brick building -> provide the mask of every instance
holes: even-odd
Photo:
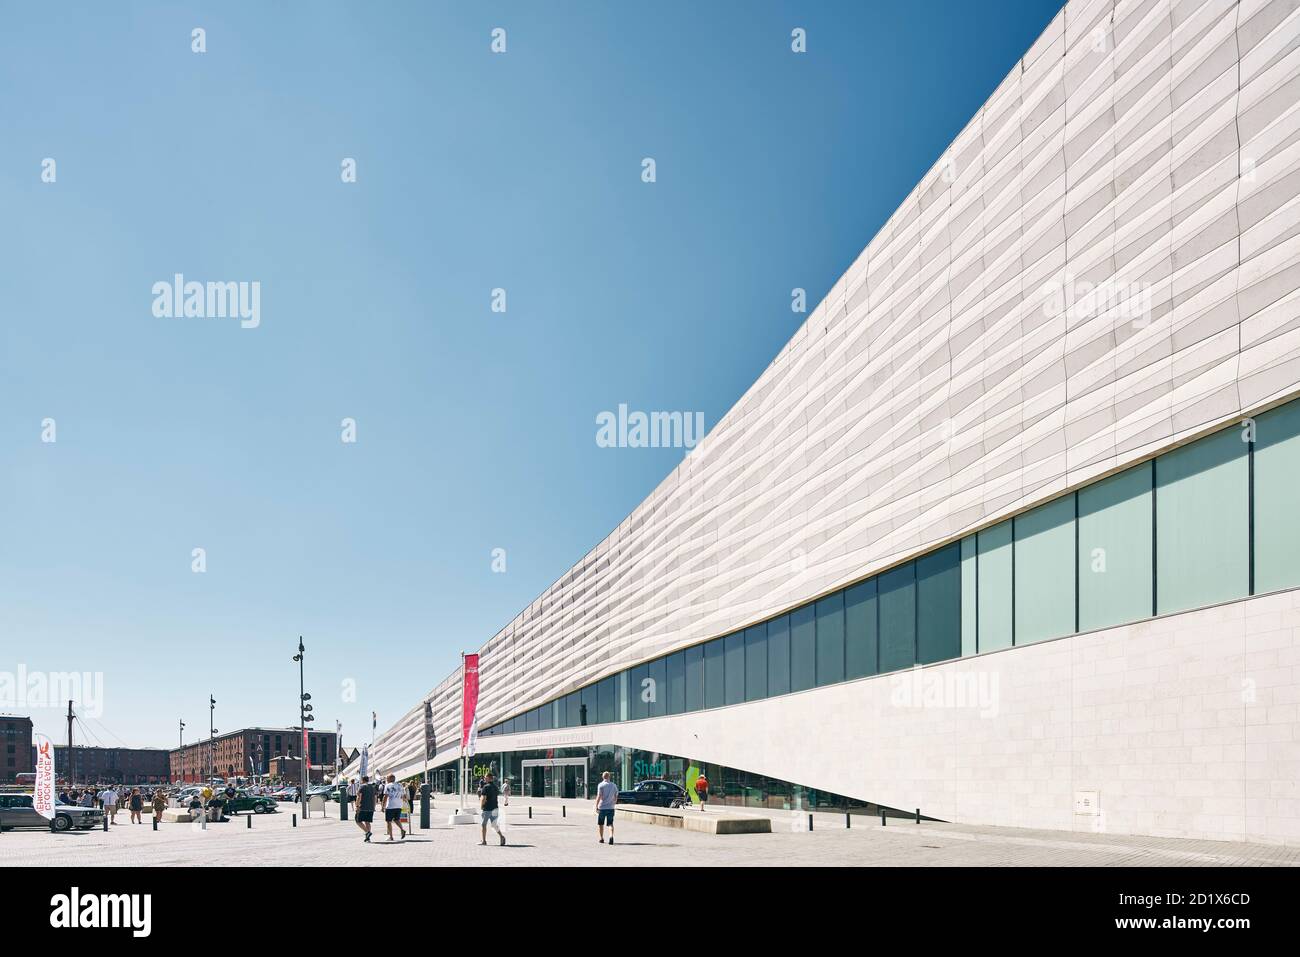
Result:
[[[170,751],[170,772],[173,781],[196,782],[206,780],[209,775],[224,777],[270,774],[272,759],[285,757],[300,758],[302,750],[300,729],[283,728],[248,728],[218,735],[209,742],[207,738]],[[337,743],[335,732],[319,732],[308,729],[308,760],[313,768],[332,769],[335,762]]]
[[[68,746],[55,744],[56,767],[59,777],[85,783],[109,782],[129,785],[167,783],[171,777],[169,753],[166,749],[150,748],[74,746],[70,756]]]
[[[23,716],[0,714],[0,784],[14,784],[18,774],[35,772],[35,755],[32,742],[33,732],[33,722],[29,717]]]

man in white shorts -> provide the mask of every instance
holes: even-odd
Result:
[[[407,835],[401,824],[401,818],[403,807],[403,789],[401,785],[396,783],[394,774],[389,774],[384,788],[385,806],[385,819],[388,842],[393,840],[392,831],[393,824],[396,823],[403,841]]]
[[[490,769],[486,774],[478,791],[480,803],[481,846],[486,844],[487,827],[490,823],[499,836],[499,844],[504,847],[506,840],[499,825],[499,817],[498,798],[500,794],[500,790],[494,779],[494,774]]]

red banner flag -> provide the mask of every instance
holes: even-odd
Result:
[[[472,756],[475,752],[477,733],[477,706],[479,690],[479,654],[464,655],[463,679],[462,749],[467,749],[467,755]]]

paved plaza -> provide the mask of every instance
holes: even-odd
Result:
[[[810,834],[805,814],[775,812],[771,834],[717,836],[641,823],[619,822],[615,846],[597,845],[590,803],[541,799],[515,802],[502,813],[508,845],[500,848],[491,829],[488,847],[478,846],[478,826],[446,824],[452,800],[438,799],[431,830],[417,831],[403,843],[386,844],[381,821],[376,823],[374,844],[364,845],[355,823],[338,821],[336,805],[330,816],[292,822],[290,806],[275,815],[255,816],[250,830],[243,814],[228,823],[209,825],[206,831],[189,824],[130,825],[124,813],[110,830],[55,835],[41,831],[8,831],[0,836],[0,860],[10,866],[38,865],[154,867],[195,865],[454,866],[984,866],[1207,866],[1230,865],[1294,866],[1300,863],[1300,847],[924,823],[920,825],[892,820],[882,829],[877,818],[855,817],[846,831],[843,815],[817,814]]]

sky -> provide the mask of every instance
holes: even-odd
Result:
[[[368,740],[372,710],[382,732],[599,542],[682,460],[684,448],[608,448],[597,444],[597,415],[619,409],[701,413],[709,430],[751,385],[806,317],[790,309],[795,287],[815,306],[1056,14],[1060,2],[586,2],[510,2],[10,4],[0,22],[0,712],[32,715],[37,731],[64,740],[66,701],[2,696],[29,675],[89,674],[77,701],[79,743],[166,747],[207,736],[209,693],[218,729],[297,724],[298,636],[320,731],[342,721],[345,746]],[[244,319],[161,315],[154,284],[184,281],[258,284],[258,311]],[[792,30],[805,30],[806,52],[793,52]]]

